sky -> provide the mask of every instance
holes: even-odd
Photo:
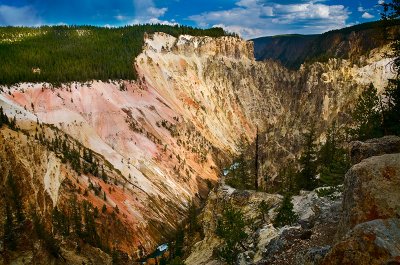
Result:
[[[0,26],[78,25],[91,25],[111,27],[135,24],[152,23],[175,24],[186,25],[204,28],[215,27],[221,27],[228,31],[237,33],[245,39],[266,36],[285,34],[315,34],[352,25],[376,20],[380,18],[382,0],[0,0]]]

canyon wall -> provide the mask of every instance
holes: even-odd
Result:
[[[136,258],[149,252],[173,232],[179,221],[183,219],[190,201],[196,198],[205,198],[212,184],[218,181],[221,170],[238,152],[239,142],[253,142],[257,126],[262,133],[266,155],[263,160],[263,173],[275,177],[282,164],[298,155],[300,150],[301,133],[308,129],[311,123],[315,123],[322,142],[324,137],[323,131],[334,119],[349,120],[349,113],[357,96],[372,82],[381,92],[391,75],[390,60],[383,57],[388,47],[378,47],[361,58],[358,66],[345,60],[331,59],[326,63],[315,63],[302,66],[299,71],[291,71],[274,62],[258,62],[254,60],[252,43],[233,37],[218,38],[183,36],[176,38],[163,33],[146,36],[144,49],[134,62],[139,76],[138,81],[115,80],[65,84],[56,88],[48,84],[23,84],[1,88],[0,104],[9,117],[15,117],[21,132],[12,132],[2,127],[1,132],[3,141],[1,161],[0,180],[5,183],[8,172],[18,172],[19,185],[31,188],[22,190],[22,197],[43,213],[43,218],[49,223],[51,207],[70,207],[65,203],[77,195],[78,201],[88,200],[100,209],[104,203],[109,210],[101,214],[97,223],[105,231],[100,233],[115,247]],[[71,146],[80,146],[81,150],[92,150],[99,165],[106,169],[108,181],[88,173],[78,173],[54,151],[50,150],[37,139],[38,134],[53,140],[56,135],[66,138]],[[119,225],[109,226],[110,215],[117,207],[118,211],[115,217]],[[100,187],[104,195],[96,196],[91,186]]]

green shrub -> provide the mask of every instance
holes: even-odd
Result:
[[[249,236],[244,232],[245,227],[245,223],[243,217],[243,215],[241,211],[233,208],[232,205],[229,204],[224,206],[223,212],[221,217],[217,220],[217,224],[216,233],[220,238],[224,240],[224,245],[220,247],[217,251],[218,256],[223,260],[229,264],[234,264],[236,259],[239,248],[245,249],[243,246],[243,241]]]
[[[342,192],[343,190],[343,186],[339,185],[338,186],[322,187],[319,188],[315,190],[319,198],[320,197],[327,197],[332,200],[337,199],[337,196],[335,196],[336,191],[337,192]]]
[[[281,205],[278,210],[278,213],[273,222],[274,227],[282,227],[286,225],[291,225],[295,223],[298,219],[298,217],[296,213],[294,213],[293,208],[293,204],[291,201],[291,196],[289,195],[285,195]]]

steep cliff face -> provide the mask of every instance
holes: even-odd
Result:
[[[64,133],[82,145],[81,150],[92,150],[98,158],[98,164],[106,166],[109,180],[94,177],[91,173],[79,174],[66,165],[50,152],[43,150],[42,155],[48,159],[41,164],[35,156],[22,165],[26,170],[33,169],[41,173],[28,175],[20,173],[21,182],[34,178],[39,179],[33,184],[47,199],[48,205],[40,211],[61,205],[73,196],[75,189],[67,190],[63,187],[71,182],[85,189],[92,183],[101,187],[109,199],[101,201],[97,196],[77,197],[81,200],[88,200],[98,207],[105,203],[112,208],[118,207],[120,213],[116,216],[126,231],[116,238],[112,246],[127,252],[136,258],[140,248],[149,251],[175,228],[177,222],[183,218],[189,201],[195,197],[206,197],[209,182],[217,182],[221,166],[237,153],[238,143],[244,140],[253,141],[257,127],[264,131],[263,140],[268,148],[263,163],[264,174],[275,176],[281,164],[299,154],[300,133],[305,130],[310,122],[316,122],[318,133],[336,117],[345,120],[358,94],[371,82],[380,90],[385,86],[387,78],[392,76],[388,59],[382,58],[386,47],[380,47],[372,51],[363,60],[361,66],[352,65],[348,60],[332,59],[327,62],[305,65],[297,72],[291,71],[274,62],[255,62],[252,43],[231,37],[218,38],[183,36],[177,38],[161,33],[146,37],[143,53],[137,57],[135,64],[139,77],[137,82],[121,81],[77,83],[65,84],[58,88],[54,88],[47,84],[21,84],[9,88],[3,87],[0,96],[0,104],[10,117],[16,116],[18,125],[34,137],[38,122],[44,126],[48,137]],[[28,156],[35,152],[28,148],[33,142],[39,148],[47,148],[40,143],[31,138],[20,143],[9,143],[12,149],[25,148]],[[8,171],[13,171],[12,166],[1,172],[4,183]],[[26,198],[35,202],[35,196],[24,191]],[[23,157],[23,152],[18,151],[17,155]],[[108,227],[99,221],[100,227]],[[44,132],[40,125],[39,134]],[[7,134],[6,129],[2,129],[3,134]]]
[[[299,71],[291,71],[274,62],[255,62],[252,56],[249,56],[249,44],[231,37],[225,49],[230,50],[228,57],[226,51],[214,52],[221,49],[220,40],[212,42],[209,38],[194,38],[182,36],[178,39],[157,34],[147,41],[146,51],[137,59],[137,66],[146,83],[164,95],[168,93],[175,102],[174,107],[184,108],[183,113],[193,121],[202,134],[217,138],[216,145],[227,150],[235,150],[235,144],[242,138],[250,140],[254,137],[256,125],[266,133],[262,140],[266,150],[264,171],[274,177],[279,169],[275,166],[299,154],[300,134],[314,123],[318,132],[324,131],[327,125],[337,118],[342,122],[347,122],[355,100],[362,90],[372,82],[381,92],[386,85],[387,79],[393,75],[390,70],[390,59],[383,58],[388,47],[379,47],[360,59],[361,63],[359,67],[346,60],[331,59],[326,63],[316,63],[303,65]],[[234,47],[239,44],[241,48]]]
[[[192,129],[192,124],[182,124],[182,116],[172,110],[155,91],[143,90],[136,85],[126,84],[126,91],[120,91],[120,85],[95,83],[90,86],[72,85],[67,88],[52,90],[39,85],[20,87],[4,98],[5,103],[10,101],[12,105],[2,105],[10,117],[16,115],[20,127],[32,132],[31,141],[35,141],[33,137],[37,118],[40,123],[52,124],[75,139],[86,148],[90,149],[101,156],[102,164],[113,165],[107,170],[109,181],[94,177],[90,174],[83,174],[75,178],[81,183],[86,183],[82,190],[88,189],[90,178],[95,186],[101,186],[107,198],[96,203],[96,196],[85,198],[101,209],[104,202],[111,210],[117,206],[120,212],[119,218],[130,233],[120,237],[118,247],[131,254],[135,253],[138,246],[151,250],[163,236],[167,236],[176,225],[175,221],[183,218],[187,203],[195,194],[202,193],[208,189],[205,180],[216,181],[216,167],[211,154],[207,149],[211,147],[205,138]],[[63,195],[70,199],[73,194],[56,187],[51,189],[52,182],[47,180],[47,174],[39,174],[39,184],[49,193],[53,208],[60,203],[56,198]],[[26,168],[38,168],[39,162],[32,158]],[[61,184],[67,173],[63,172],[57,185]],[[58,168],[62,162],[57,160],[53,164]],[[7,178],[7,171],[4,171],[3,181]],[[20,151],[17,156],[25,157]],[[43,135],[53,134],[51,130]],[[179,138],[170,136],[182,134]],[[55,174],[54,170],[48,174]],[[97,197],[103,198],[103,194]],[[190,138],[192,143],[188,144]],[[13,110],[14,105],[17,110]]]

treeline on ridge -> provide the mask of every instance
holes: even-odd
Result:
[[[200,29],[187,26],[172,26],[156,24],[154,25],[135,25],[116,28],[109,28],[90,26],[44,26],[35,28],[23,27],[0,27],[0,81],[0,85],[11,85],[21,82],[47,82],[57,85],[61,83],[74,81],[103,80],[116,79],[135,80],[137,75],[134,66],[134,60],[142,51],[145,33],[163,32],[177,37],[183,34],[187,34],[195,36],[204,36],[217,37],[235,34],[226,33],[222,28]]]

